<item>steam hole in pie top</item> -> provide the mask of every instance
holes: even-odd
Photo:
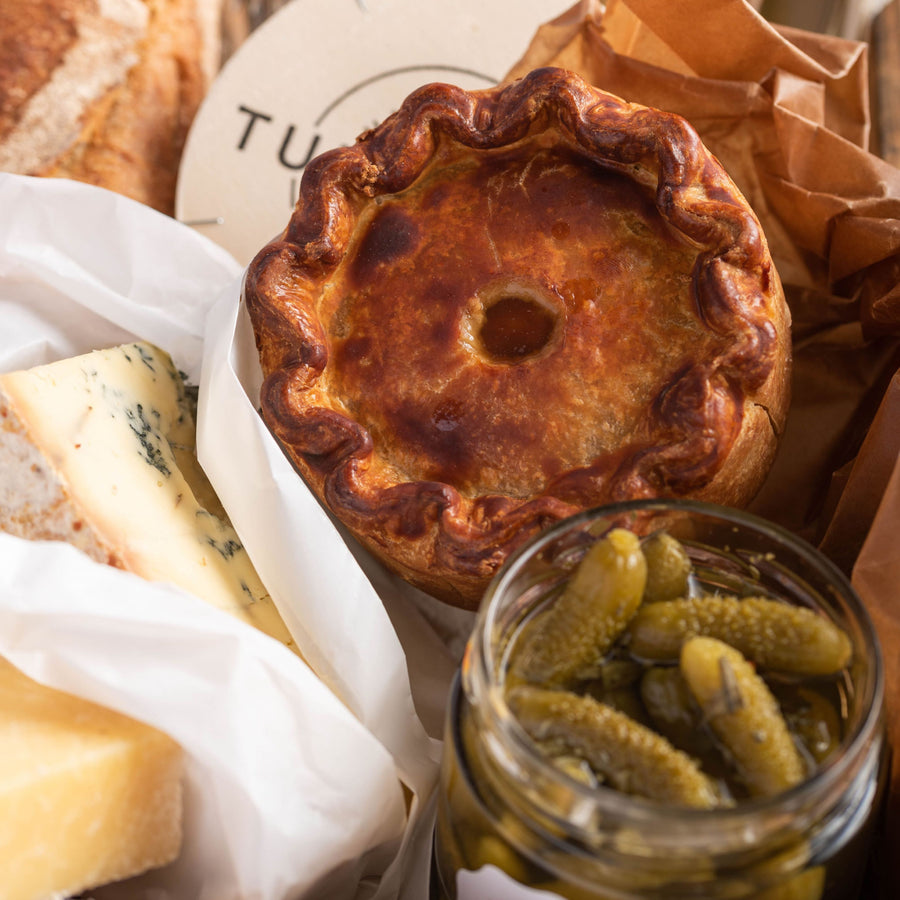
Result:
[[[509,293],[498,296],[484,308],[484,316],[479,333],[480,342],[485,352],[494,362],[515,363],[532,357],[540,353],[552,338],[557,322],[557,313],[532,297],[516,293]]]

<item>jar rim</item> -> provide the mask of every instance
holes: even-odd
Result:
[[[736,833],[763,815],[790,828],[789,816],[796,811],[807,809],[815,799],[832,794],[872,741],[881,725],[884,683],[882,654],[874,625],[864,605],[847,577],[835,564],[804,539],[778,525],[746,511],[695,500],[640,499],[594,507],[559,522],[532,538],[508,558],[488,587],[478,611],[463,667],[463,687],[472,703],[474,692],[485,698],[516,755],[537,759],[538,752],[506,703],[503,688],[491,678],[498,661],[493,650],[498,626],[496,599],[503,595],[527,561],[564,535],[592,522],[633,513],[684,513],[717,519],[744,527],[789,550],[821,572],[838,593],[858,631],[870,664],[856,703],[862,712],[841,742],[839,750],[799,784],[774,796],[743,799],[733,806],[710,810],[676,807],[602,786],[592,787],[579,782],[542,760],[572,795],[593,806],[599,813],[613,816],[645,831],[664,833],[675,824],[687,824],[700,842]]]

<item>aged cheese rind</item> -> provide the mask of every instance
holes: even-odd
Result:
[[[43,900],[50,897],[65,897],[166,864],[176,858],[181,849],[183,753],[176,741],[157,729],[84,700],[36,683],[0,658],[0,842],[0,900]]]
[[[183,382],[167,354],[148,343],[135,343],[0,376],[0,529],[31,539],[63,540],[78,547],[94,559],[132,572],[150,580],[171,582],[238,617],[294,648],[291,636],[264,587],[233,527],[225,518],[194,455],[195,425]]]

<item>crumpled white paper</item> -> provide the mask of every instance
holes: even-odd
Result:
[[[434,624],[464,633],[467,619],[452,620],[347,543],[289,465],[256,414],[253,401],[259,376],[252,335],[240,304],[240,268],[228,254],[184,225],[112,193],[72,182],[0,175],[0,372],[27,367],[136,339],[150,340],[169,352],[190,380],[200,384],[198,451],[203,465],[306,660],[315,672],[281,644],[171,585],[155,584],[93,562],[66,545],[28,542],[0,533],[0,653],[38,680],[148,721],[172,735],[188,752],[185,844],[180,858],[168,867],[95,893],[99,900],[262,900],[421,897],[426,895],[431,816],[440,752],[439,732],[443,703],[456,661]]]

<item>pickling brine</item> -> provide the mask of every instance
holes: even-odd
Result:
[[[508,562],[490,587],[478,616],[449,709],[435,841],[433,898],[567,898],[575,900],[852,900],[862,885],[884,777],[881,658],[871,623],[846,578],[813,548],[762,520],[734,511],[698,503],[639,501],[582,514],[544,533]]]

